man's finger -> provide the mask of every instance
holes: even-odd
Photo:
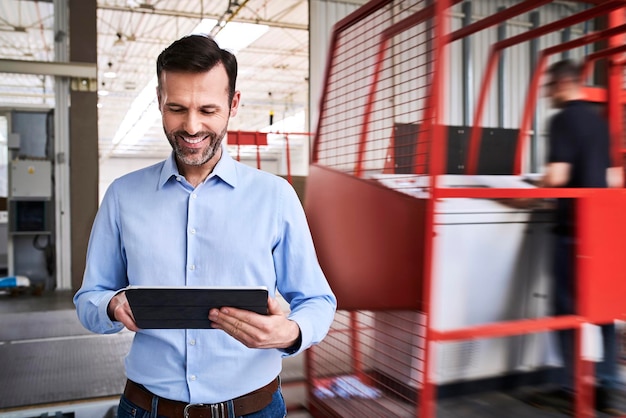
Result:
[[[271,315],[282,315],[283,311],[280,305],[277,300],[270,297],[268,297],[268,313]]]

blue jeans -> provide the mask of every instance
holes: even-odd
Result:
[[[263,409],[257,412],[251,414],[235,417],[233,414],[233,418],[285,418],[287,414],[285,402],[282,393],[280,385],[278,389],[274,392],[271,403]],[[166,417],[140,408],[132,403],[122,394],[118,408],[117,418],[180,418],[178,417]],[[152,409],[156,412],[156,407]]]
[[[575,246],[576,242],[574,237],[567,235],[556,235],[554,238],[553,271],[555,282],[555,315],[563,315],[574,314],[576,310],[575,301]],[[616,363],[617,357],[617,350],[615,328],[614,324],[601,325],[604,354],[603,360],[596,364],[596,371],[597,385],[607,388],[615,388],[618,384],[617,367]],[[573,330],[563,330],[558,332],[558,337],[566,375],[564,385],[567,389],[573,389],[573,369],[575,336]]]

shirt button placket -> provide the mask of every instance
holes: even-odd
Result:
[[[196,268],[195,264],[190,263],[188,267],[189,272],[193,272],[197,269]],[[189,235],[192,236],[196,234],[196,229],[192,227],[189,227],[188,232],[189,230]],[[190,196],[192,200],[196,200],[198,196],[196,192],[192,192]],[[193,243],[188,243],[189,247],[187,248],[193,248]],[[193,254],[193,251],[191,251],[190,254]]]

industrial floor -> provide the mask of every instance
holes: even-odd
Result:
[[[132,338],[132,333],[127,331],[107,336],[91,334],[79,324],[71,300],[72,294],[66,291],[48,292],[37,295],[25,291],[20,293],[0,292],[0,417],[29,416],[15,412],[53,405],[102,400],[113,403],[123,388],[124,381],[123,358]],[[534,408],[521,400],[525,392],[535,388],[521,388],[517,391],[507,393],[495,391],[469,396],[447,397],[437,402],[437,417],[444,418],[473,417],[487,418],[564,417],[569,416],[552,410]],[[306,395],[303,356],[286,359],[282,376],[284,384],[284,393],[289,411],[289,418],[306,418],[311,416],[306,409]],[[391,417],[388,412],[377,412],[377,405],[368,406],[367,400],[351,401],[333,399],[337,411],[344,409],[341,416],[350,417]],[[94,362],[94,353],[99,360]],[[603,418],[609,415],[597,414]],[[623,404],[626,409],[626,397]]]

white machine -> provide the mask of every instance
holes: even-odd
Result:
[[[436,204],[432,295],[433,301],[431,326],[438,330],[449,330],[507,320],[542,317],[550,314],[550,265],[552,214],[550,210],[518,207],[501,200],[464,198],[442,199]],[[434,353],[437,366],[434,372],[435,382],[440,384],[498,376],[518,371],[532,370],[543,366],[559,364],[559,357],[554,352],[551,335],[544,333],[501,338],[479,339],[455,342],[438,343]],[[423,315],[417,312],[394,313],[376,312],[376,320],[380,325],[404,322],[405,326],[385,328],[394,340],[394,345],[373,353],[373,367],[390,377],[418,388],[421,382],[424,321]],[[440,175],[441,187],[460,187],[525,188],[534,187],[519,176],[474,176]],[[382,184],[419,198],[428,198],[426,186],[429,179],[423,176],[390,175],[376,177]],[[407,324],[413,324],[413,331],[403,331]]]

